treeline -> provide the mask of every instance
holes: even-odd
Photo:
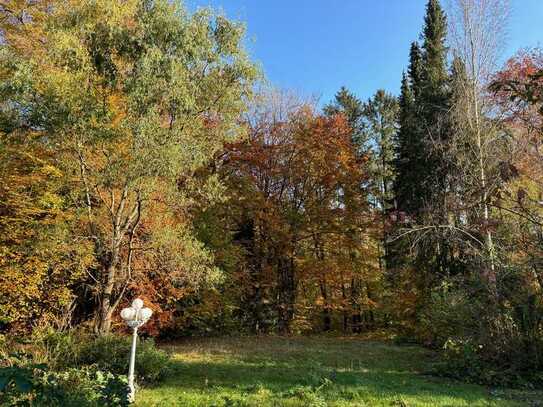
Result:
[[[146,332],[168,338],[192,334],[260,333],[361,332],[390,328],[404,338],[447,349],[448,372],[496,383],[499,369],[521,377],[542,369],[541,224],[542,159],[540,155],[543,58],[538,50],[523,51],[497,71],[507,12],[504,1],[456,0],[447,16],[437,0],[428,0],[420,42],[413,42],[398,98],[381,90],[365,102],[343,87],[325,108],[290,93],[258,87],[262,75],[243,50],[243,26],[207,9],[192,14],[168,1],[71,0],[28,3],[13,0],[0,6],[0,254],[0,331],[19,335],[47,325],[61,330],[83,325],[101,334],[121,326],[117,311],[136,295],[145,299],[156,313]]]

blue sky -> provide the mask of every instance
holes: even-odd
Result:
[[[304,95],[318,95],[323,103],[328,102],[343,84],[364,100],[381,87],[393,93],[398,93],[401,75],[407,64],[409,44],[418,37],[422,28],[426,0],[185,0],[191,10],[201,6],[211,6],[221,9],[230,18],[243,21],[247,24],[247,47],[253,59],[260,63],[269,81],[279,87],[293,89]],[[503,56],[504,60],[521,47],[543,45],[543,0],[511,0],[512,13],[508,30],[508,42]],[[441,2],[446,8],[447,0]]]

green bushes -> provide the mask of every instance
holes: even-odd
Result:
[[[49,331],[36,334],[31,343],[20,344],[3,341],[0,345],[0,353],[3,357],[0,364],[0,405],[75,406],[87,407],[102,406],[127,406],[127,381],[128,361],[132,337],[112,335],[96,337],[80,332],[61,333]],[[169,357],[167,353],[157,348],[153,340],[139,340],[136,358],[136,377],[138,384],[148,384],[155,383],[165,376],[169,366]],[[18,353],[12,350],[19,348]]]
[[[45,365],[15,365],[13,366],[0,368],[0,404],[8,406],[22,405],[43,406],[77,406],[94,407],[105,406],[128,406],[128,390],[126,376],[117,375],[90,367],[80,368],[72,368],[62,372],[48,371]]]
[[[476,294],[472,292],[478,289],[475,281],[466,286],[453,285],[433,292],[421,315],[420,321],[425,333],[423,340],[435,347],[442,349],[443,361],[436,368],[438,374],[472,382],[489,385],[523,387],[543,387],[543,334],[540,315],[543,315],[541,305],[536,303],[534,297],[508,290],[509,295],[499,294],[495,296]]]
[[[114,335],[106,335],[84,343],[78,353],[76,364],[81,365],[95,365],[103,369],[119,374],[127,373],[128,367],[128,356],[130,351],[131,341],[131,337],[122,337]],[[169,361],[169,357],[166,352],[158,349],[152,339],[139,340],[137,347],[136,360],[136,370],[137,378],[141,383],[151,384],[156,382],[163,378],[168,369]]]
[[[49,367],[54,370],[60,370],[72,367],[78,366],[79,354],[83,346],[89,342],[90,337],[84,333],[79,331],[65,332],[59,332],[49,329],[44,331],[38,331],[33,335],[32,340],[34,347],[32,348],[33,356],[48,364]]]
[[[127,380],[126,376],[114,374],[110,372],[104,371],[91,367],[84,367],[82,368],[73,368],[60,372],[49,372],[39,378],[39,385],[36,399],[40,401],[42,405],[53,406],[128,406],[128,393]]]
[[[456,336],[449,338],[443,346],[443,363],[438,366],[438,373],[466,381],[489,385],[516,387],[543,387],[543,366],[535,354],[543,351],[543,344],[539,341],[533,342],[527,339],[518,328],[517,322],[503,315],[487,321],[483,324],[483,329],[475,335],[462,337]],[[534,347],[539,349],[534,351]]]
[[[58,370],[74,367],[95,366],[99,369],[117,374],[126,374],[128,370],[130,348],[132,339],[130,336],[108,335],[96,337],[77,332],[65,333],[47,332],[39,338],[38,345],[42,353],[46,355],[46,359],[51,367]],[[167,372],[169,364],[169,357],[167,353],[157,348],[153,339],[138,339],[136,358],[136,371],[137,379],[140,383],[151,384],[160,380]]]

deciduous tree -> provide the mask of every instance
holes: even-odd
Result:
[[[109,332],[112,315],[134,277],[134,260],[146,251],[141,245],[152,240],[151,248],[165,250],[178,246],[164,239],[184,239],[180,226],[164,222],[162,233],[157,230],[146,233],[141,227],[150,219],[168,218],[168,213],[178,213],[195,171],[207,163],[226,141],[231,141],[242,134],[237,119],[245,107],[245,97],[249,95],[256,72],[240,46],[244,28],[205,9],[190,16],[182,7],[165,1],[72,0],[67,2],[56,2],[43,13],[43,19],[34,19],[26,13],[13,25],[11,16],[3,21],[2,29],[6,34],[0,61],[3,77],[5,114],[18,129],[29,129],[54,149],[56,158],[69,176],[73,202],[84,217],[79,237],[93,243],[97,266],[88,270],[97,304],[95,328],[100,333]],[[171,269],[179,271],[178,255],[170,252]],[[198,265],[193,271],[197,273],[207,269]]]

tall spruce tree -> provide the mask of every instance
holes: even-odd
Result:
[[[368,140],[366,132],[364,131],[365,125],[364,120],[364,103],[345,87],[343,85],[335,95],[334,100],[330,103],[323,107],[323,111],[328,117],[339,113],[344,114],[352,132],[351,137],[352,141],[358,150],[359,154],[363,154],[367,152],[368,145],[367,147]]]
[[[410,50],[410,58],[407,76],[404,72],[402,79],[401,94],[399,100],[400,111],[399,115],[398,146],[396,164],[396,177],[394,187],[395,192],[396,208],[401,212],[414,217],[423,207],[422,196],[417,189],[422,185],[425,172],[425,165],[424,154],[425,148],[420,120],[420,108],[418,104],[421,92],[423,72],[422,59],[422,52],[418,43],[413,41]]]
[[[425,141],[426,169],[421,194],[425,199],[426,210],[433,210],[429,207],[437,205],[445,210],[446,205],[443,201],[447,186],[446,162],[441,153],[450,133],[449,108],[450,110],[449,77],[447,67],[447,48],[445,44],[447,32],[447,24],[445,15],[438,0],[429,0],[426,9],[425,24],[423,32],[421,88],[416,103],[420,108],[421,136]],[[445,214],[438,214],[435,220],[442,221]]]
[[[387,268],[386,260],[388,256],[387,244],[388,236],[387,218],[393,203],[393,188],[395,172],[393,167],[396,154],[396,138],[399,106],[397,98],[380,88],[364,105],[364,131],[370,147],[369,164],[373,180],[371,187],[372,202],[380,216],[381,224],[381,230],[379,236],[380,244],[379,267],[383,271]]]
[[[429,0],[426,8],[425,25],[423,31],[423,79],[425,83],[424,87],[426,96],[432,95],[436,97],[440,95],[443,96],[448,78],[446,56],[447,58],[447,49],[445,42],[447,31],[447,26],[446,17],[440,5],[438,0]]]
[[[364,127],[365,137],[368,141],[371,147],[371,165],[373,176],[375,180],[375,191],[376,205],[381,211],[386,212],[389,208],[393,198],[392,191],[393,193],[394,170],[393,165],[395,154],[398,108],[398,101],[396,97],[380,89],[364,104]]]
[[[408,75],[403,77],[401,90],[398,141],[398,158],[396,162],[397,175],[395,184],[396,202],[398,210],[405,212],[420,223],[420,215],[424,212],[428,213],[429,207],[442,202],[444,194],[446,176],[444,162],[439,153],[439,147],[446,139],[449,132],[448,119],[449,100],[447,62],[447,49],[445,45],[446,31],[446,19],[438,0],[429,0],[426,9],[425,23],[422,38],[422,49],[416,41],[411,44]]]
[[[397,161],[395,161],[396,171],[396,180],[394,187],[396,204],[402,220],[406,218],[415,231],[421,227],[426,231],[422,234],[408,235],[418,237],[413,240],[418,248],[416,257],[410,259],[420,274],[420,287],[423,301],[432,285],[440,280],[438,276],[449,272],[450,249],[447,240],[447,230],[438,226],[448,223],[449,212],[447,198],[450,193],[448,170],[448,162],[445,158],[446,145],[451,133],[450,112],[450,82],[447,67],[447,48],[445,44],[447,28],[445,15],[438,0],[428,0],[421,41],[422,47],[416,42],[411,44],[408,75],[403,75],[400,102]],[[407,257],[398,249],[396,255],[403,258],[395,259],[394,264],[406,264]]]
[[[401,91],[399,99],[399,112],[396,160],[394,161],[396,176],[394,185],[395,205],[398,210],[402,212],[411,213],[418,207],[413,187],[416,183],[416,172],[414,171],[415,165],[417,148],[413,145],[414,127],[414,96],[408,75],[404,73],[402,78]]]
[[[409,62],[408,71],[409,80],[408,84],[410,84],[414,99],[420,97],[421,92],[422,80],[423,76],[422,53],[420,46],[417,41],[411,43],[409,58]]]

